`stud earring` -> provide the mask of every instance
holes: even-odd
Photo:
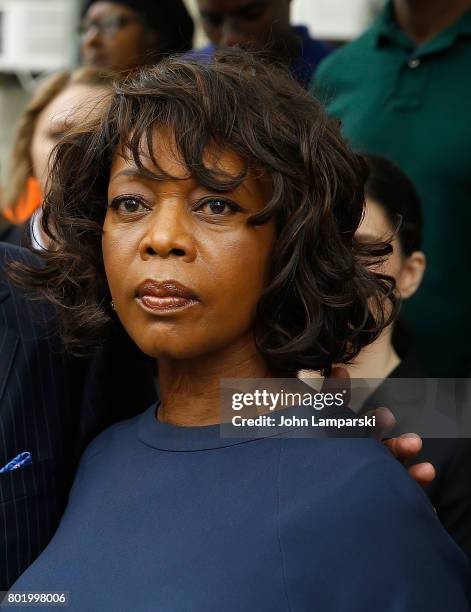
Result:
[[[114,300],[111,300],[110,304],[112,309],[115,310],[116,310],[114,302]]]

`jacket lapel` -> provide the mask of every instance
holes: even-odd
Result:
[[[0,403],[4,393],[9,374],[11,370],[19,339],[16,333],[10,330],[5,326],[0,326]],[[5,284],[0,282],[0,306],[9,296],[8,286]]]
[[[9,290],[8,286],[4,283],[0,282],[0,305],[9,295]]]

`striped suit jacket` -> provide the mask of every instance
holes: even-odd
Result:
[[[23,249],[0,242],[0,467],[25,450],[32,453],[33,465],[0,474],[0,591],[6,590],[46,546],[56,529],[65,505],[76,464],[85,444],[105,427],[118,420],[134,416],[155,401],[156,393],[148,363],[126,337],[115,340],[91,359],[81,359],[68,356],[62,347],[57,333],[55,312],[49,304],[30,301],[8,283],[5,276],[5,262],[10,259],[31,261],[32,255]],[[136,391],[132,391],[130,380],[134,383]]]

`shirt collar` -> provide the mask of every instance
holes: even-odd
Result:
[[[222,437],[220,425],[188,427],[177,426],[158,421],[158,405],[154,404],[150,408],[140,415],[138,423],[138,436],[141,442],[152,448],[165,451],[178,451],[182,452],[201,451],[224,448],[248,443],[278,436],[272,432],[258,433],[255,428],[253,437],[236,438]]]
[[[310,36],[308,28],[302,25],[292,26],[301,42],[298,56],[294,58],[289,66],[289,69],[294,78],[306,89],[311,82],[314,71],[319,63],[325,58],[332,49],[328,44],[317,41]],[[201,63],[210,63],[217,48],[212,42],[200,49],[194,49],[187,53],[186,57],[197,61]]]
[[[375,43],[377,47],[382,47],[391,44],[395,44],[399,46],[413,47],[413,43],[398,26],[395,18],[392,0],[389,0],[384,7],[374,25],[375,33]]]
[[[415,56],[424,55],[440,51],[447,48],[451,47],[460,36],[471,36],[471,9],[467,11],[459,20],[438,34],[431,40],[418,48],[398,26],[395,17],[393,5],[393,1],[389,0],[384,8],[381,12],[375,24],[375,45],[380,48],[389,45],[396,45],[411,50],[415,50]]]

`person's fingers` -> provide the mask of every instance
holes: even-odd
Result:
[[[420,451],[422,447],[422,439],[417,434],[411,433],[405,433],[398,437],[391,438],[383,441],[395,458],[403,463],[415,457]],[[351,394],[351,385],[349,373],[345,368],[339,367],[334,367],[330,376],[325,378],[322,388],[322,392],[336,392],[340,390],[345,390],[344,394],[347,406],[350,400]],[[379,439],[383,439],[387,432],[394,428],[397,422],[391,410],[385,407],[381,407],[368,412],[366,416],[375,416],[375,437]],[[408,467],[408,473],[419,485],[424,486],[432,482],[436,475],[435,467],[431,463],[425,462]]]
[[[408,468],[408,472],[411,477],[421,486],[425,486],[429,484],[435,479],[436,473],[434,466],[431,463],[425,462],[419,463]]]
[[[384,441],[385,445],[389,448],[394,457],[403,463],[415,457],[420,451],[422,447],[422,439],[417,434],[411,433],[407,433],[397,437],[395,437]]]
[[[417,434],[411,433],[406,433],[398,437],[392,438],[384,441],[384,443],[389,449],[396,459],[403,463],[415,457],[420,451],[422,447],[422,440]],[[429,484],[434,480],[436,473],[434,466],[428,462],[422,462],[409,467],[408,470],[409,475],[421,486],[425,486]]]
[[[370,435],[378,440],[383,440],[388,432],[392,430],[396,425],[396,420],[391,410],[385,407],[380,407],[364,413],[366,417],[375,417],[375,422],[374,429],[370,433]]]

